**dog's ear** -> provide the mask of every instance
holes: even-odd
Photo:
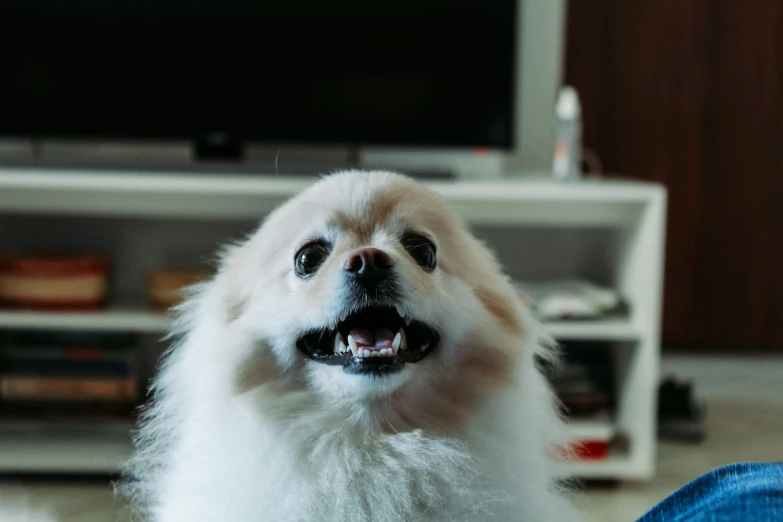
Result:
[[[448,252],[459,252],[461,255],[448,255],[441,265],[442,270],[456,275],[471,287],[484,308],[495,318],[503,329],[513,334],[522,334],[524,329],[524,310],[527,304],[510,282],[490,249],[482,242],[473,236],[463,225],[452,223],[441,236],[443,245]]]
[[[520,312],[520,306],[524,306],[524,302],[516,295],[512,292],[509,292],[507,288],[494,288],[487,286],[480,286],[474,289],[475,294],[484,307],[499,323],[504,329],[512,333],[517,334],[523,333],[523,323],[522,316]]]
[[[225,336],[222,342],[228,343],[228,357],[233,358],[233,393],[240,394],[271,383],[275,382],[279,373],[271,349],[262,349],[259,343],[232,342],[233,337],[246,326],[237,324],[239,330],[230,327],[244,315],[254,293],[260,292],[258,267],[262,265],[253,254],[258,251],[252,246],[251,239],[242,243],[238,243],[227,246],[220,253],[219,268],[214,287],[217,292],[218,308],[221,312]]]
[[[219,269],[216,282],[220,292],[221,307],[224,313],[224,321],[227,325],[237,320],[244,312],[249,302],[253,289],[254,274],[248,273],[246,243],[236,243],[224,247],[219,255]]]

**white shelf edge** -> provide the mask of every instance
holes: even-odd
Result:
[[[614,422],[610,420],[596,419],[597,420],[583,419],[578,419],[574,420],[569,420],[566,426],[569,436],[576,442],[587,439],[598,440],[603,440],[610,441],[617,433],[617,428]]]
[[[548,321],[543,323],[544,329],[557,340],[581,340],[588,341],[592,340],[611,341],[635,341],[640,339],[641,334],[628,319],[609,319],[605,320],[585,321]]]
[[[46,311],[14,310],[5,309],[0,311],[0,329],[35,329],[46,328],[76,330],[128,331],[148,333],[164,333],[170,326],[171,318],[165,314],[146,308],[120,305],[97,311],[52,312]],[[544,322],[544,329],[557,340],[637,340],[641,336],[628,320],[606,320],[608,321],[580,322]]]
[[[168,329],[171,319],[165,314],[138,307],[119,306],[97,311],[52,312],[21,310],[0,310],[0,328],[9,329],[38,329],[45,328],[69,330],[112,331],[121,331],[151,333],[163,333]]]
[[[156,216],[170,218],[258,219],[285,200],[313,182],[317,178],[259,175],[169,173],[59,170],[0,167],[0,212],[94,215]],[[561,183],[551,179],[508,178],[488,181],[455,180],[424,183],[446,199],[464,219],[474,224],[541,225],[584,227],[596,226],[625,227],[636,220],[649,203],[661,197],[664,188],[652,183],[625,181],[585,181],[577,183]]]
[[[571,478],[578,479],[623,479],[644,478],[632,465],[632,461],[628,458],[622,455],[611,455],[605,459],[565,462],[557,464],[557,475],[562,478],[567,479]]]
[[[240,194],[250,193],[286,197],[297,192],[320,178],[313,176],[281,176],[261,173],[251,174],[171,172],[92,170],[4,167],[0,167],[0,189],[31,189],[96,190],[106,192],[127,191],[145,193],[151,192],[173,194],[179,193]],[[584,180],[572,183],[559,182],[552,177],[514,177],[496,180],[479,180],[423,181],[423,183],[444,196],[460,199],[471,199],[479,195],[501,200],[512,198],[519,199],[577,201],[590,200],[602,202],[618,202],[641,203],[659,195],[664,190],[659,184],[632,180]]]

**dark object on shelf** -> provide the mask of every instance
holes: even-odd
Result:
[[[139,405],[135,403],[120,403],[95,401],[91,402],[81,401],[60,401],[56,403],[49,401],[32,401],[28,400],[16,402],[0,402],[0,421],[28,420],[39,421],[55,421],[80,420],[101,422],[102,421],[121,420],[135,422],[140,412]]]
[[[697,401],[694,394],[692,382],[669,377],[663,380],[659,388],[658,425],[658,434],[659,438],[691,443],[701,443],[706,437],[705,405]]]
[[[599,479],[590,478],[586,479],[581,479],[581,484],[585,490],[614,490],[618,488],[622,483],[622,481],[615,479]]]
[[[7,358],[2,361],[0,379],[13,376],[58,377],[90,378],[111,377],[123,377],[133,374],[133,360],[129,357],[125,360],[111,360],[64,358],[59,360],[30,357],[31,358]]]
[[[77,331],[25,330],[20,331],[8,332],[0,339],[3,355],[23,353],[45,357],[61,357],[66,356],[70,349],[78,349],[82,351],[82,357],[89,357],[87,350],[127,350],[134,346],[136,338],[132,333],[113,333]]]
[[[562,413],[573,419],[579,419],[605,412],[609,410],[609,397],[607,393],[602,391],[586,392],[569,394],[557,391],[558,398],[561,403],[561,407]]]
[[[562,356],[562,365],[554,367],[542,363],[542,368],[549,379],[566,415],[572,418],[582,418],[602,414],[611,414],[615,408],[615,368],[611,346],[605,343],[565,342],[560,345]]]
[[[405,174],[411,177],[421,180],[452,181],[455,177],[455,174],[452,170],[431,168],[432,169],[401,169]]]
[[[235,137],[225,133],[215,132],[200,136],[195,143],[195,155],[198,160],[215,161],[241,161],[244,157],[244,150],[243,143]]]
[[[21,331],[8,333],[0,337],[0,414],[11,409],[40,408],[57,411],[126,410],[139,399],[135,368],[136,353],[132,344],[134,335],[84,332]]]

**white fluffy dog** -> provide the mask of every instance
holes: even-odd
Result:
[[[391,173],[349,171],[328,176],[271,213],[253,237],[226,250],[215,278],[202,286],[184,307],[179,329],[181,340],[168,354],[154,388],[154,397],[137,439],[137,450],[125,486],[143,519],[154,522],[477,521],[573,521],[579,518],[556,484],[552,463],[558,445],[564,441],[553,398],[534,357],[548,357],[536,325],[494,258],[438,196],[409,178]]]

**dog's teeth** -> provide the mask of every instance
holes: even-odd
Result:
[[[391,348],[385,348],[381,350],[381,355],[386,356],[392,356],[393,354],[393,352]]]
[[[399,350],[406,350],[407,348],[407,341],[406,334],[404,329],[400,329],[399,331],[400,339]]]
[[[344,311],[340,316],[340,322],[344,322],[347,318],[349,314],[346,310],[345,313]]]
[[[371,356],[372,355],[370,351],[366,349],[364,349],[363,352],[363,357],[365,357],[366,358]]]
[[[360,356],[359,354],[357,345],[355,340],[349,333],[348,338],[348,344],[353,356]]]
[[[334,353],[341,353],[347,351],[346,345],[339,331],[335,336],[334,343]]]
[[[393,340],[392,345],[391,351],[395,354],[396,354],[400,347],[402,338],[402,329],[396,333],[396,334]]]
[[[412,320],[411,317],[407,316],[405,316],[404,319],[405,325],[408,326],[410,325]]]

